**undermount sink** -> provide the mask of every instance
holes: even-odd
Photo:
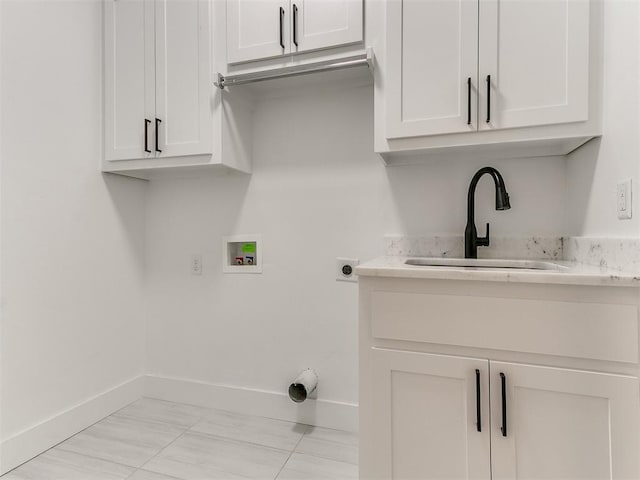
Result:
[[[475,259],[453,258],[411,258],[405,261],[406,265],[428,267],[478,268],[483,269],[506,269],[529,270],[559,271],[568,268],[556,263],[543,261],[529,260],[513,260],[491,259]]]

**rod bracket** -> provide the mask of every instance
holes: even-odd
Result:
[[[217,81],[214,82],[214,86],[215,86],[221,90],[224,90],[225,86],[225,76],[220,73],[218,73],[217,76]]]

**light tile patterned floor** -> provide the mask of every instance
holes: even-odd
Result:
[[[108,417],[32,460],[3,476],[2,480],[205,480],[261,479],[298,480],[322,479],[345,480],[357,478],[357,434],[250,416],[150,399],[142,399]]]

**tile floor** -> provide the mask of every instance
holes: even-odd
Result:
[[[357,478],[357,434],[309,426],[282,421],[150,399],[141,399],[88,428],[7,474],[1,480],[172,480],[263,479],[295,480],[324,479],[344,480]]]

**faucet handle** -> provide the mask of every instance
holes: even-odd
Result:
[[[476,245],[479,246],[489,246],[490,244],[490,226],[488,222],[486,225],[486,236],[484,237],[478,237],[477,240]]]

